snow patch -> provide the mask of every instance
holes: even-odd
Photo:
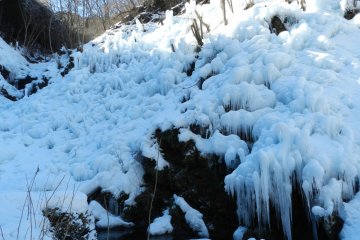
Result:
[[[209,237],[209,233],[207,228],[203,220],[203,215],[198,211],[190,206],[185,200],[185,199],[174,194],[174,196],[175,204],[180,207],[180,208],[185,214],[185,219],[191,229],[195,231],[201,237]]]
[[[134,225],[133,223],[124,221],[120,216],[115,216],[110,213],[102,207],[99,203],[95,201],[91,201],[89,204],[88,209],[93,216],[94,216],[97,221],[96,226],[101,228],[105,228],[110,227],[108,228],[121,227],[131,227]]]
[[[169,233],[172,233],[173,229],[173,227],[171,223],[171,215],[169,215],[169,211],[167,210],[166,209],[163,213],[163,216],[154,219],[154,221],[150,224],[148,232],[152,235],[161,235]]]

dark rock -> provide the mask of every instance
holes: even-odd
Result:
[[[312,232],[316,229],[313,229],[314,226],[312,221],[313,217],[311,215],[311,210],[308,208],[306,198],[305,200],[305,195],[301,187],[294,183],[291,198],[292,196],[292,212],[293,216],[292,229],[292,240],[313,239],[315,234],[316,233]]]
[[[348,20],[350,20],[355,17],[355,15],[359,13],[360,10],[358,9],[346,9],[345,13],[344,14],[344,18]]]
[[[339,234],[343,226],[344,222],[340,217],[334,214],[328,217],[323,217],[318,220],[318,225],[317,223],[318,231],[318,239],[333,240],[338,240],[339,238]]]
[[[62,70],[61,74],[63,77],[69,73],[72,68],[74,68],[75,64],[74,66],[74,58],[71,56],[70,55],[69,61],[67,65],[63,71]]]
[[[27,84],[29,84],[38,79],[36,77],[32,77],[28,75],[24,78],[20,79],[15,79],[15,87],[19,90],[23,90]]]
[[[0,88],[0,94],[4,96],[6,98],[12,101],[16,101],[18,100],[17,97],[13,96],[8,93],[6,89],[2,88]]]
[[[191,206],[202,213],[204,221],[207,226],[212,239],[231,239],[233,233],[236,229],[238,225],[235,199],[231,198],[224,190],[224,178],[227,173],[226,166],[218,157],[212,156],[203,157],[192,142],[178,142],[178,136],[179,132],[177,128],[166,132],[156,131],[155,136],[162,150],[164,158],[170,163],[170,167],[160,171],[156,171],[155,166],[155,161],[141,157],[140,161],[145,171],[144,178],[144,191],[135,199],[136,205],[132,206],[128,206],[124,203],[128,196],[124,194],[116,199],[108,193],[104,193],[99,189],[93,194],[89,198],[97,201],[109,209],[110,212],[121,215],[124,219],[135,223],[133,230],[127,237],[121,237],[121,239],[145,239],[148,225],[149,210],[153,198],[151,216],[151,221],[157,217],[161,216],[164,209],[169,209],[174,229],[170,239],[182,239],[199,237],[189,227],[184,218],[184,214],[174,203],[173,195],[176,194],[183,197]],[[194,125],[193,131],[202,130]],[[156,192],[154,193],[156,178],[157,178]]]
[[[275,16],[271,19],[270,30],[271,32],[276,34],[277,35],[281,33],[282,32],[287,30],[284,24],[281,19],[277,16]]]
[[[185,71],[186,71],[187,76],[191,76],[193,72],[195,69],[195,62],[192,62],[187,68]]]
[[[103,192],[101,188],[97,188],[93,193],[89,194],[88,199],[89,203],[90,202],[94,200],[101,204],[101,205],[111,213],[115,215],[119,215],[122,216],[126,215],[125,211],[126,211],[125,201],[127,200],[129,196],[125,193],[121,193],[119,197],[114,197],[111,193],[104,191]]]
[[[31,89],[28,91],[28,95],[34,94],[39,90],[47,86],[48,86],[49,80],[49,79],[44,76],[43,76],[41,81],[34,83],[31,85]]]
[[[174,129],[165,132],[157,131],[155,135],[164,155],[165,159],[170,163],[170,167],[157,173],[158,180],[156,193],[153,206],[153,214],[152,218],[159,216],[164,209],[169,208],[173,216],[174,232],[175,236],[180,234],[184,237],[197,237],[187,226],[180,211],[173,203],[173,193],[181,196],[194,208],[200,211],[204,216],[204,221],[208,228],[211,238],[217,238],[230,239],[237,226],[236,206],[235,201],[224,190],[224,178],[227,174],[226,166],[218,157],[212,156],[203,157],[196,148],[194,142],[191,141],[183,143],[178,141],[178,130]],[[144,180],[146,189],[140,198],[145,203],[141,206],[148,206],[151,194],[154,188],[156,174],[154,161],[150,161],[146,158],[143,162],[145,173]],[[194,132],[198,129],[194,125]]]
[[[6,68],[4,66],[0,65],[0,73],[6,81],[8,79],[10,75],[10,71]]]
[[[28,84],[30,85],[27,94],[30,95],[35,93],[40,89],[44,88],[48,85],[49,79],[44,76],[43,76],[41,80],[40,81],[37,77],[33,77],[29,75],[23,78],[12,79],[10,78],[11,72],[3,66],[0,65],[0,73],[7,82],[21,92],[24,93],[24,91],[23,91]],[[2,88],[0,88],[0,94],[12,101],[16,101],[20,98],[11,95],[6,89]]]
[[[124,201],[129,197],[124,193],[118,198],[114,198],[111,194],[102,192],[98,189],[95,197],[88,197],[99,202],[112,213],[120,215],[126,220],[134,222],[135,226],[131,231],[127,230],[126,236],[121,236],[120,239],[145,239],[147,235],[147,229],[149,222],[149,210],[152,203],[151,221],[160,216],[165,209],[169,209],[174,229],[170,239],[182,239],[199,237],[187,225],[183,213],[174,203],[173,195],[176,194],[182,197],[194,208],[201,212],[205,223],[209,231],[211,239],[231,239],[233,233],[239,224],[236,214],[236,202],[224,190],[223,180],[227,173],[226,166],[217,156],[202,156],[196,147],[193,141],[183,142],[178,141],[179,129],[174,129],[163,132],[159,130],[155,132],[155,137],[161,148],[163,156],[171,166],[161,171],[156,171],[155,161],[144,158],[139,159],[144,169],[144,191],[135,199],[136,204],[132,206],[127,206]],[[328,218],[314,219],[304,197],[305,195],[295,176],[293,176],[292,207],[292,239],[296,240],[309,239],[316,239],[333,240],[338,239],[338,235],[344,222],[335,214]],[[270,201],[270,222],[268,226],[259,227],[257,218],[253,219],[253,223],[245,234],[245,239],[251,237],[280,240],[285,239],[279,214],[275,209],[274,205]],[[193,124],[190,128],[194,133],[206,136],[206,128]],[[125,230],[117,229],[118,233],[124,234]],[[153,191],[156,183],[156,192]]]
[[[190,130],[194,133],[201,136],[203,138],[207,139],[211,136],[210,135],[209,127],[200,126],[196,124],[191,124],[190,126]]]
[[[152,13],[144,12],[142,14],[141,12],[138,16],[138,18],[141,23],[146,23],[150,22],[153,18],[153,14]]]

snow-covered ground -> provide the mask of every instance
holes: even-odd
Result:
[[[281,1],[257,1],[255,6],[247,10],[242,10],[246,1],[233,0],[234,14],[227,8],[228,26],[224,25],[219,1],[211,1],[208,5],[197,6],[191,1],[184,15],[174,16],[168,11],[163,25],[152,23],[144,25],[126,26],[111,30],[84,46],[84,52],[73,52],[75,67],[65,78],[61,76],[55,61],[39,64],[29,64],[0,39],[0,63],[18,74],[22,72],[45,73],[51,76],[51,84],[37,93],[13,103],[0,95],[0,235],[7,239],[38,239],[42,232],[41,209],[49,205],[82,212],[88,209],[103,217],[103,209],[86,201],[86,195],[100,187],[118,196],[122,191],[130,196],[126,203],[134,205],[134,199],[141,191],[143,169],[137,159],[139,154],[157,161],[159,170],[169,165],[159,153],[153,134],[156,129],[180,128],[179,140],[185,141],[193,139],[202,154],[215,154],[223,158],[230,169],[235,169],[224,179],[228,193],[237,195],[239,219],[248,226],[257,213],[260,225],[266,225],[269,220],[269,201],[273,202],[284,227],[284,236],[291,237],[291,194],[294,175],[302,188],[314,215],[325,216],[339,210],[346,224],[340,236],[344,239],[355,239],[360,232],[356,225],[360,217],[360,213],[354,210],[360,203],[360,197],[354,197],[354,188],[360,169],[360,48],[357,41],[360,37],[360,16],[348,21],[343,18],[346,0],[308,0],[306,12],[301,11],[295,1],[291,4]],[[197,57],[195,39],[190,29],[196,10],[210,26],[210,32],[205,34],[203,46]],[[269,24],[274,14],[287,21],[288,30],[277,35],[269,31]],[[188,129],[192,123],[209,129],[210,137],[205,140]],[[190,77],[186,72],[195,60],[195,69]],[[114,217],[114,224],[132,225]],[[0,76],[0,86],[11,88]],[[252,139],[254,143],[249,150],[246,140]],[[354,199],[349,203],[343,204],[341,199]],[[200,89],[199,84],[206,78]],[[54,191],[57,197],[51,197]]]

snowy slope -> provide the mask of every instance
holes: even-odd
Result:
[[[8,45],[6,43],[1,37],[0,39],[0,49],[1,53],[0,58],[0,70],[6,69],[6,70],[10,76],[6,76],[0,75],[0,89],[4,89],[10,94],[18,98],[22,97],[21,91],[20,93],[14,86],[10,85],[6,78],[7,77],[12,79],[21,77],[25,77],[30,70],[27,62],[21,55],[18,51],[16,51]]]
[[[45,84],[45,79],[47,84],[52,82],[52,78],[55,78],[59,74],[58,68],[58,64],[62,64],[66,57],[64,56],[60,57],[56,55],[48,61],[35,64],[29,63],[21,54],[21,52],[26,50],[18,47],[14,48],[10,46],[1,38],[0,39],[0,89],[0,100],[1,102],[6,94],[10,96],[10,99],[16,100],[29,95],[36,91],[39,87],[39,85]]]
[[[314,215],[327,216],[338,210],[345,212],[360,203],[357,197],[348,205],[342,205],[342,199],[353,199],[354,187],[360,168],[360,85],[360,49],[356,42],[360,37],[360,18],[356,17],[350,21],[343,19],[344,1],[315,0],[308,3],[306,12],[301,11],[296,3],[288,4],[282,1],[260,1],[252,8],[243,11],[244,1],[234,1],[234,15],[227,8],[229,25],[224,26],[218,0],[203,6],[188,5],[185,15],[174,17],[169,11],[163,25],[152,23],[145,25],[125,26],[108,32],[84,46],[84,51],[73,53],[75,68],[62,79],[53,62],[49,63],[53,83],[35,94],[14,103],[0,97],[0,223],[5,239],[28,238],[38,239],[41,230],[41,210],[48,202],[43,197],[53,191],[63,193],[64,199],[74,199],[78,207],[75,211],[87,211],[86,195],[100,187],[118,196],[122,192],[129,194],[128,204],[133,204],[135,198],[141,191],[143,169],[136,159],[140,154],[157,161],[159,170],[169,165],[164,158],[158,156],[158,146],[152,135],[156,129],[181,128],[179,139],[185,141],[193,139],[202,154],[215,154],[223,158],[230,169],[235,169],[224,179],[228,193],[237,195],[239,219],[248,226],[257,213],[260,225],[267,226],[269,218],[269,201],[273,202],[284,228],[284,235],[291,239],[291,195],[294,174],[305,195]],[[203,47],[196,58],[196,42],[189,28],[195,15],[195,8],[212,30],[206,34]],[[288,19],[288,30],[277,35],[270,32],[269,23],[274,15]],[[36,206],[34,219],[23,217],[20,221],[29,186]],[[345,227],[341,235],[350,240],[359,232],[350,227],[360,216],[344,213]],[[188,130],[192,123],[208,129],[211,136],[206,140]],[[23,60],[13,62],[11,68],[22,68]],[[4,64],[7,51],[0,51],[0,64]],[[195,61],[195,69],[190,77],[185,73]],[[68,209],[70,203],[53,203]],[[36,171],[34,185],[30,184]],[[201,89],[197,86],[205,79]],[[245,141],[254,141],[250,145]]]

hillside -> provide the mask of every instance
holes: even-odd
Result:
[[[359,188],[360,158],[360,48],[357,42],[360,37],[360,15],[348,20],[343,17],[352,5],[343,0],[308,0],[305,12],[294,0],[291,4],[280,0],[256,1],[252,7],[242,0],[232,0],[232,8],[225,0],[226,20],[218,0],[198,6],[191,0],[181,16],[167,10],[163,22],[152,21],[143,24],[138,20],[132,25],[120,24],[83,46],[82,51],[74,50],[40,63],[29,63],[19,52],[0,39],[0,209],[0,235],[4,239],[52,239],[56,234],[55,222],[66,221],[60,217],[70,212],[75,219],[67,218],[66,229],[89,228],[83,231],[84,239],[106,239],[107,227],[123,236],[112,239],[146,239],[149,218],[151,235],[172,234],[174,238],[247,239],[251,237],[273,239],[356,239],[360,233]],[[194,37],[195,22],[203,34],[201,43]]]

